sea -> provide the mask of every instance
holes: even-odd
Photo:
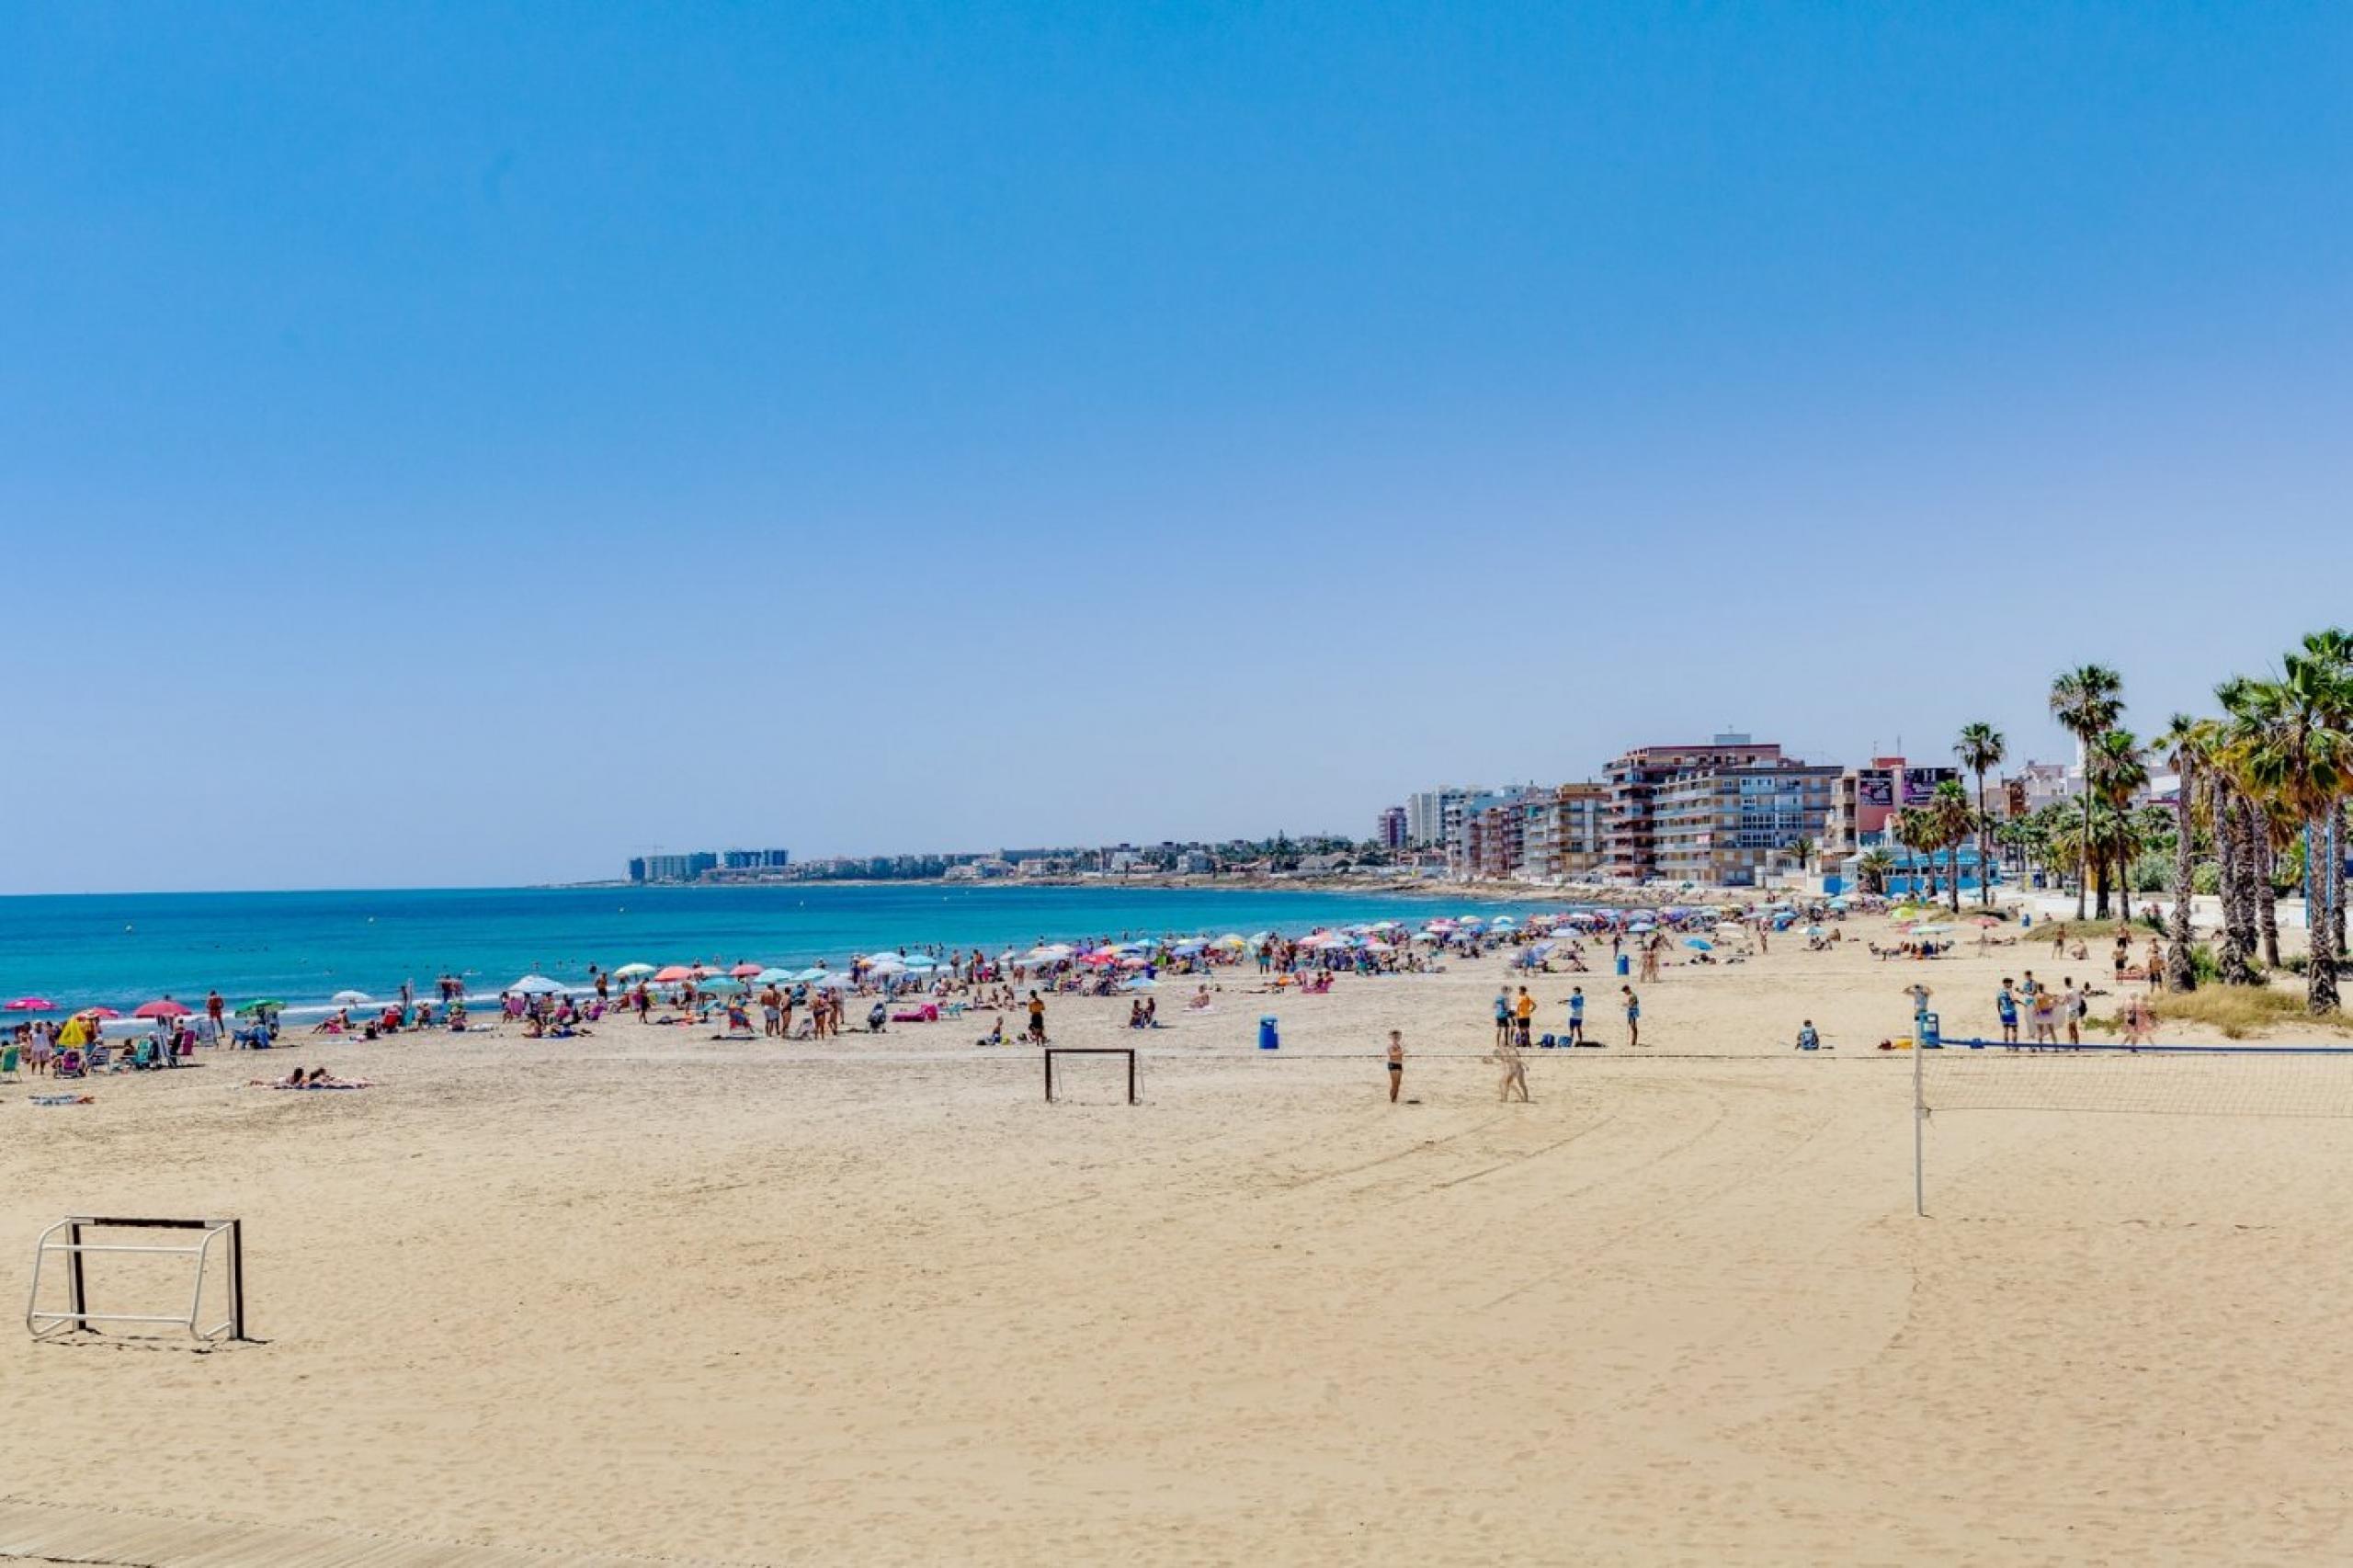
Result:
[[[472,994],[491,995],[530,972],[585,985],[591,965],[753,962],[799,968],[885,949],[938,945],[995,952],[1049,940],[1289,932],[1389,919],[1418,922],[1442,914],[1496,913],[1500,906],[1433,894],[1149,887],[890,883],[36,895],[0,897],[0,1001],[33,995],[69,1008],[105,1005],[124,1011],[166,994],[193,1006],[213,988],[233,1003],[268,997],[302,1010],[348,988],[388,1000],[409,980],[426,995],[442,973],[460,975]]]

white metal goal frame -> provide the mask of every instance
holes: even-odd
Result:
[[[1065,1055],[1122,1056],[1127,1058],[1127,1104],[1139,1105],[1136,1051],[1133,1047],[1091,1047],[1049,1046],[1042,1049],[1045,1100],[1050,1104],[1055,1101],[1054,1076],[1054,1058]]]
[[[42,1232],[38,1241],[26,1318],[28,1332],[38,1340],[73,1333],[100,1333],[97,1324],[135,1324],[178,1326],[199,1342],[245,1341],[242,1220],[76,1215],[63,1219]],[[181,1256],[194,1259],[193,1278],[187,1312],[175,1314],[93,1312],[83,1258],[91,1255]],[[193,1231],[202,1233],[191,1246],[85,1241],[87,1232],[132,1230]],[[206,1276],[216,1244],[221,1247],[224,1267],[225,1318],[207,1324],[204,1312]],[[68,1305],[63,1312],[40,1306],[43,1266],[53,1256],[63,1257]]]

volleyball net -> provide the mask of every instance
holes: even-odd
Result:
[[[1926,1131],[1938,1118],[1985,1112],[2205,1117],[2353,1119],[2353,1047],[2308,1044],[2197,1045],[2093,1043],[2030,1046],[1946,1039],[1940,1048],[1915,1051],[1914,1068],[1915,1212],[1925,1214]]]

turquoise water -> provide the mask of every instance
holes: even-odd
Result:
[[[461,974],[472,991],[495,991],[529,971],[584,983],[589,965],[747,960],[799,966],[888,947],[941,944],[996,951],[1045,939],[1305,929],[1386,918],[1418,920],[1473,903],[1429,896],[914,883],[862,886],[667,887],[40,896],[0,898],[0,1001],[30,994],[74,1006],[130,1006],[165,994],[190,1003],[215,987],[233,1002],[258,995],[313,1005],[347,987],[389,998],[408,979],[428,994],[439,973]]]

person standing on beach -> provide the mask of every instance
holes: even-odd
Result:
[[[1525,985],[1519,987],[1515,1005],[1516,1043],[1522,1049],[1529,1048],[1533,1017],[1537,1005]]]
[[[1639,1046],[1639,1037],[1640,1001],[1638,995],[1630,985],[1620,985],[1628,1034],[1629,1046]]]
[[[1499,1064],[1502,1069],[1498,1097],[1500,1103],[1508,1103],[1516,1086],[1522,1103],[1532,1103],[1527,1083],[1525,1059],[1516,1044],[1507,1038],[1497,1044],[1487,1059]]]
[[[1511,1029],[1511,1009],[1508,989],[1499,988],[1492,1006],[1493,1018],[1495,1033],[1495,1043],[1501,1045],[1508,1042]]]
[[[210,1027],[211,1043],[217,1047],[226,1039],[223,1028],[224,1013],[224,1002],[219,992],[215,989],[209,992],[205,1005],[205,1012]]]
[[[1045,1006],[1038,992],[1032,988],[1028,997],[1029,1034],[1032,1043],[1042,1045],[1046,1043]]]
[[[1569,1019],[1566,1037],[1571,1045],[1581,1045],[1584,1041],[1584,1017],[1586,1001],[1581,986],[1573,986],[1572,994],[1568,999]]]
[[[2012,988],[2012,982],[2006,976],[2002,981],[1996,1002],[2003,1042],[2015,1049],[2018,1042],[2018,998]]]
[[[1386,1073],[1389,1083],[1389,1101],[1392,1104],[1398,1103],[1402,1082],[1405,1051],[1402,1042],[1402,1032],[1392,1028],[1390,1032],[1386,1056]]]
[[[2060,1003],[2062,1017],[2067,1035],[2067,1044],[2076,1045],[2081,1043],[2080,1022],[2085,1007],[2084,998],[2070,977],[2063,977]]]

